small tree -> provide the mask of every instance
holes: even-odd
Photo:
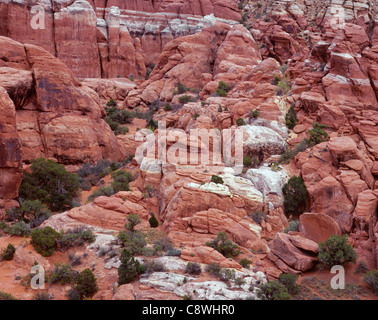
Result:
[[[25,172],[24,174],[22,183],[19,190],[19,197],[25,200],[39,200],[47,205],[52,211],[59,211],[65,208],[70,208],[72,201],[76,196],[79,189],[79,180],[77,175],[67,171],[63,165],[55,163],[54,161],[41,158],[32,161],[31,172]]]
[[[188,262],[186,267],[186,271],[185,272],[190,274],[197,275],[201,274],[202,270],[200,265],[198,263],[192,262]]]
[[[138,215],[139,214],[129,214],[127,218],[128,222],[125,224],[125,228],[130,231],[135,231],[135,227],[140,223],[141,223],[141,221]]]
[[[223,179],[219,176],[215,175],[212,175],[211,180],[211,182],[218,184],[222,184],[224,183]]]
[[[284,186],[282,190],[284,197],[284,206],[285,214],[288,216],[292,214],[300,215],[304,212],[307,206],[308,198],[308,194],[307,189],[302,178],[301,177],[293,176],[289,180]]]
[[[237,126],[241,126],[245,125],[245,120],[244,122],[243,118],[238,118],[236,121]]]
[[[87,268],[78,274],[76,275],[75,280],[76,286],[75,284],[75,289],[78,293],[81,299],[86,298],[90,298],[98,289],[97,285],[97,281],[93,273],[90,269]]]
[[[124,249],[121,254],[120,260],[121,262],[120,268],[119,266],[118,271],[118,281],[119,285],[125,284],[134,281],[141,272],[142,270],[139,261],[134,259],[131,254],[127,249]]]
[[[319,250],[318,257],[320,262],[325,266],[330,268],[335,265],[341,265],[348,262],[355,262],[357,257],[356,253],[351,245],[347,243],[347,237],[345,236],[332,235],[324,242],[319,242]]]
[[[286,114],[285,119],[286,125],[289,129],[293,129],[296,125],[298,121],[296,113],[294,109],[294,108],[293,104],[289,109],[287,113]]]
[[[329,137],[327,132],[322,129],[328,128],[327,127],[327,126],[323,124],[320,124],[316,122],[312,125],[313,127],[314,128],[308,131],[309,135],[309,139],[306,140],[309,146],[315,146],[315,145],[325,141],[328,141]]]

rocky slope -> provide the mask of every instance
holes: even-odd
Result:
[[[100,288],[94,299],[179,299],[191,296],[200,299],[244,299],[257,297],[256,286],[285,273],[300,274],[302,282],[307,274],[316,274],[319,245],[331,235],[346,234],[359,258],[370,269],[378,268],[377,223],[378,191],[378,21],[376,1],[238,1],[100,1],[88,2],[80,0],[47,2],[47,29],[38,31],[27,30],[21,16],[29,20],[29,5],[17,2],[0,3],[1,14],[0,36],[0,108],[6,116],[0,119],[0,208],[14,207],[22,177],[22,165],[37,157],[50,157],[68,166],[108,159],[120,161],[130,154],[140,155],[125,167],[136,175],[129,191],[97,198],[92,202],[53,216],[43,223],[59,231],[85,225],[97,234],[96,242],[88,247],[88,254],[82,267],[93,265]],[[114,234],[122,229],[130,213],[137,213],[143,222],[137,227],[150,236],[148,246],[154,246],[153,237],[169,238],[173,247],[180,250],[180,257],[137,257],[141,260],[157,260],[166,267],[158,272],[147,273],[131,284],[116,286],[120,255],[104,256],[103,252],[117,251]],[[208,163],[195,163],[185,155],[173,163],[156,162],[155,151],[164,142],[170,147],[182,144],[187,151],[202,155],[201,144],[183,145],[191,139],[186,136],[177,144],[177,129],[186,135],[195,129],[219,130],[224,150],[235,142],[237,127],[242,132],[238,144],[253,163],[240,172],[230,166],[225,156],[218,163],[213,149]],[[155,130],[152,143],[142,138],[148,133],[139,127],[145,119],[134,119],[128,133],[115,136],[104,120],[106,102],[113,99],[120,108],[138,114],[152,111],[153,121],[166,121],[167,131]],[[284,214],[282,187],[292,175],[303,177],[309,196],[306,212],[300,215],[298,231],[283,232],[292,218]],[[234,270],[245,281],[243,285],[226,285],[204,271],[199,277],[185,274],[187,261],[200,263],[203,270],[212,263]],[[240,254],[232,260],[206,244],[223,230],[240,249]],[[302,147],[315,122],[325,125],[328,138],[315,145]],[[295,109],[298,121],[291,130],[285,126],[285,117],[291,106]],[[287,164],[279,163],[281,155],[302,146]],[[68,260],[67,255],[59,253],[55,258],[43,259],[44,265]],[[49,289],[56,297],[63,298],[68,289],[53,285]],[[151,211],[159,218],[159,228],[152,231],[148,222]],[[116,76],[142,78],[151,63],[156,64],[148,78],[131,81]],[[15,237],[5,237],[0,240],[17,243],[17,260],[24,247]],[[27,267],[20,268],[18,263],[11,275],[27,273]],[[242,258],[252,261],[250,270],[242,267]],[[212,182],[212,175],[222,177],[223,185]],[[223,81],[228,86],[225,94],[217,90]],[[2,261],[0,271],[10,267],[11,263]],[[33,298],[27,295],[14,289],[19,298]],[[70,252],[82,254],[81,249],[72,248]],[[352,267],[347,265],[349,276],[353,273]],[[7,286],[0,289],[12,291],[12,287]]]

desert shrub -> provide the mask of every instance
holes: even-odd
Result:
[[[293,104],[289,109],[287,113],[286,112],[285,121],[286,125],[289,129],[293,129],[296,125],[298,121],[295,110]]]
[[[9,227],[8,231],[9,235],[14,236],[29,236],[31,232],[30,226],[24,222],[22,221],[20,222],[18,222]]]
[[[378,294],[378,271],[377,269],[373,269],[375,270],[368,271],[364,277],[363,280],[372,290],[375,294]]]
[[[223,97],[227,97],[228,94],[227,91],[218,88],[215,93],[216,93],[216,96]]]
[[[162,262],[151,260],[153,261],[149,261],[144,264],[144,273],[149,274],[155,272],[162,272],[166,271],[166,269],[163,263],[160,263]]]
[[[302,178],[301,177],[293,176],[289,180],[284,186],[282,190],[284,197],[284,210],[286,215],[288,216],[292,214],[298,215],[302,214],[305,210],[307,205],[309,196],[308,195],[307,189]]]
[[[224,183],[223,179],[219,176],[215,175],[212,175],[211,180],[211,182],[218,184],[222,184]]]
[[[172,110],[172,106],[168,103],[167,103],[164,108],[164,111],[171,111]]]
[[[67,284],[71,284],[74,282],[76,271],[72,270],[72,266],[68,263],[69,264],[64,264],[56,263],[48,279],[50,284],[59,282],[59,283],[63,285]]]
[[[57,244],[57,240],[60,235],[59,233],[52,228],[48,226],[43,229],[36,229],[31,232],[31,243],[35,249],[38,253],[45,257],[50,256],[55,252],[55,249]]]
[[[238,118],[236,121],[237,126],[241,126],[245,125],[245,120],[244,122],[243,118]]]
[[[278,281],[286,287],[290,295],[295,295],[299,293],[299,287],[296,283],[297,279],[298,279],[298,275],[294,274],[281,274],[278,279]]]
[[[159,224],[159,223],[156,217],[154,216],[156,215],[151,215],[150,220],[149,218],[149,223],[151,228],[157,228]]]
[[[194,262],[188,262],[186,268],[185,272],[193,275],[197,275],[201,274],[202,270],[200,265],[198,263]]]
[[[175,256],[180,257],[181,255],[181,250],[176,248],[172,248],[170,249],[169,249],[166,251],[166,255],[169,256]]]
[[[347,243],[347,237],[345,236],[332,235],[324,242],[319,242],[319,250],[318,257],[320,262],[325,266],[330,268],[335,265],[342,265],[348,262],[355,262],[357,257],[356,253],[351,245]]]
[[[250,110],[248,114],[248,116],[250,119],[253,118],[258,118],[260,115],[260,110],[256,109],[252,110]]]
[[[244,268],[248,269],[250,267],[251,261],[245,258],[244,258],[240,260],[239,264]]]
[[[233,243],[232,242],[226,232],[222,231],[220,231],[215,239],[206,243],[206,245],[211,247],[215,249],[223,255],[228,258],[234,257],[238,255],[240,252],[237,245]]]
[[[57,245],[59,246],[60,250],[64,252],[66,250],[71,247],[83,245],[85,242],[89,243],[94,242],[96,237],[92,232],[91,230],[84,227],[82,228],[77,228],[63,232],[60,235],[57,239]]]
[[[211,263],[205,267],[205,271],[206,271],[211,274],[217,277],[218,277],[222,268],[221,267],[219,263]]]
[[[134,281],[137,277],[142,271],[141,265],[140,265],[139,261],[135,259],[127,249],[124,249],[121,254],[120,260],[121,262],[120,268],[119,266],[118,271],[118,281],[119,285],[125,284]]]
[[[116,193],[120,191],[130,191],[129,182],[133,181],[133,177],[131,173],[124,170],[119,170],[114,172],[113,173],[112,171],[111,176],[113,180],[111,183],[111,187],[112,187],[114,192]]]
[[[289,294],[288,290],[283,284],[278,281],[271,281],[265,284],[261,284],[259,287],[259,290],[257,294],[260,299],[265,300],[289,300],[292,298]]]
[[[266,213],[262,211],[258,211],[251,213],[251,216],[252,220],[258,224],[260,224],[263,222],[261,221],[266,221],[267,219]]]
[[[122,231],[118,234],[118,238],[124,248],[128,249],[132,255],[138,254],[142,254],[144,253],[144,249],[147,244],[145,235],[141,232],[139,231],[133,232],[126,230],[127,231]]]
[[[105,196],[109,197],[115,194],[115,193],[114,189],[110,186],[104,187],[106,186],[103,186],[93,192],[87,199],[88,202],[90,202],[94,200],[96,198],[100,196]]]
[[[5,293],[7,292],[0,291],[0,301],[13,300],[18,300],[18,299],[14,297],[9,293]]]
[[[110,107],[114,107],[118,104],[117,103],[114,99],[110,99],[106,104],[106,106]]]
[[[279,163],[289,163],[299,152],[303,152],[304,151],[310,146],[307,139],[303,139],[293,150],[290,150],[290,148],[287,148],[285,152],[281,155]]]
[[[158,127],[158,122],[152,119],[151,119],[147,122],[147,126],[146,127],[150,130],[154,132]]]
[[[9,261],[13,259],[16,250],[15,248],[10,242],[5,250],[4,250],[2,254],[2,258],[7,261]]]
[[[282,78],[284,79],[280,79],[277,84],[278,89],[276,91],[276,95],[280,96],[288,94],[291,88],[290,85],[289,80],[286,78]]]
[[[182,81],[179,81],[177,85],[177,90],[178,94],[182,94],[188,91],[189,89],[180,82]]]
[[[33,300],[52,300],[52,296],[47,292],[43,291],[39,292],[40,291],[36,292],[34,296],[33,295]]]
[[[309,146],[313,146],[322,142],[327,141],[328,141],[329,137],[327,132],[322,129],[327,129],[327,126],[316,122],[312,124],[313,129],[312,129],[308,131],[309,135],[309,137],[310,138],[306,139],[307,143]]]
[[[250,156],[247,155],[243,157],[243,166],[246,167],[251,167],[252,165],[252,160]]]
[[[365,272],[369,271],[369,268],[366,262],[364,261],[360,261],[357,266],[354,272],[356,274],[367,273]]]
[[[196,120],[200,115],[197,113],[196,112],[193,116],[193,119]]]
[[[86,191],[90,191],[92,187],[92,184],[86,179],[81,179],[80,184],[80,189]]]
[[[97,281],[93,273],[90,269],[87,268],[81,272],[76,275],[74,280],[75,282],[75,286],[74,288],[78,293],[81,299],[86,298],[90,298],[98,289],[97,285]]]
[[[5,219],[8,221],[22,221],[26,223],[30,224],[30,227],[38,227],[40,224],[51,216],[51,211],[39,200],[25,200],[20,203],[20,207],[7,210],[6,211]]]
[[[47,205],[52,211],[59,211],[70,207],[72,200],[76,196],[79,189],[79,181],[78,176],[66,170],[64,166],[49,159],[48,160],[41,158],[32,161],[31,172],[25,172],[23,178],[19,191],[20,198],[24,200],[39,200]]]
[[[185,104],[192,101],[192,97],[188,95],[184,95],[179,97],[179,101],[181,104]]]
[[[222,106],[220,105],[219,104],[218,111],[219,112],[223,112]]]
[[[288,227],[285,228],[284,233],[287,233],[291,231],[299,231],[299,220],[297,219],[293,220],[292,219],[289,223]]]
[[[222,269],[221,269],[219,273],[219,277],[221,281],[228,282],[235,279],[235,270],[226,268]]]
[[[80,300],[80,296],[79,292],[75,289],[71,288],[68,292],[67,295],[67,299],[70,300]]]

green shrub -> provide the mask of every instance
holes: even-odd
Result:
[[[227,91],[218,88],[216,91],[216,96],[223,97],[227,97],[228,94]]]
[[[278,279],[278,281],[286,287],[290,295],[295,295],[299,293],[299,287],[296,283],[297,279],[298,279],[298,275],[294,274],[281,274]]]
[[[29,225],[22,221],[14,224],[10,227],[8,231],[9,235],[14,236],[29,236],[31,232],[30,227]]]
[[[197,275],[201,274],[202,270],[200,265],[198,263],[194,262],[188,262],[186,268],[185,272],[190,274]]]
[[[141,265],[140,264],[138,260],[134,259],[131,254],[127,249],[124,249],[121,254],[120,260],[121,262],[120,268],[119,266],[118,271],[118,284],[120,285],[124,284],[129,283],[135,280],[137,277],[142,271]]]
[[[289,109],[287,113],[286,112],[285,121],[286,125],[289,129],[293,129],[296,125],[298,121],[296,113],[294,109],[294,108],[293,104]]]
[[[250,119],[253,118],[258,118],[260,115],[260,110],[256,109],[252,110],[250,110],[248,114],[248,115]]]
[[[177,86],[177,90],[178,94],[182,94],[188,91],[188,88],[181,83],[181,81],[179,81]]]
[[[307,189],[302,178],[301,177],[293,176],[289,180],[284,186],[282,190],[284,197],[284,210],[286,215],[289,216],[293,214],[298,215],[302,214],[305,210],[307,206],[309,196],[308,195]]]
[[[222,268],[221,267],[219,263],[211,263],[205,267],[205,271],[206,271],[211,274],[216,276],[217,277],[218,277]]]
[[[105,187],[104,185],[97,190],[94,191],[87,199],[88,202],[90,202],[94,200],[96,198],[101,196],[105,196],[109,197],[115,194],[115,193],[114,189],[110,186]]]
[[[20,207],[6,210],[5,220],[10,221],[22,221],[26,223],[30,224],[30,227],[38,227],[40,224],[51,216],[51,211],[39,200],[25,200],[20,203]]]
[[[7,261],[9,261],[13,259],[16,250],[15,248],[10,242],[5,250],[4,250],[2,254],[2,258]]]
[[[32,160],[31,173],[25,171],[19,191],[20,198],[27,200],[39,200],[47,205],[52,211],[59,211],[70,207],[72,201],[76,196],[79,189],[79,180],[77,175],[67,171],[63,165],[55,163],[54,161],[41,158],[34,160]]]
[[[75,289],[71,288],[68,292],[67,295],[67,299],[70,300],[80,300],[80,296],[79,292]]]
[[[31,232],[31,243],[35,249],[38,253],[45,257],[50,256],[55,252],[55,249],[57,244],[57,240],[60,235],[59,233],[52,228],[48,226],[43,229],[36,229]]]
[[[98,289],[97,285],[97,281],[93,273],[90,269],[86,269],[81,272],[75,276],[75,288],[74,288],[78,293],[81,299],[85,298],[89,298],[94,295]]]
[[[221,269],[219,273],[219,276],[220,280],[226,282],[226,283],[232,280],[235,280],[235,270],[227,269]]]
[[[126,231],[121,231],[118,235],[118,239],[119,239],[123,247],[125,247],[133,255],[138,254],[142,254],[144,253],[144,249],[147,244],[145,235],[142,232],[138,231],[134,232]]]
[[[222,178],[222,177],[216,175],[212,175],[211,180],[211,182],[218,184],[223,184],[224,182]]]
[[[59,282],[61,285],[70,284],[74,283],[75,275],[75,273],[70,264],[64,264],[56,263],[52,272],[50,276],[49,277],[49,282],[50,284]]]
[[[84,227],[80,227],[72,230],[69,230],[63,233],[61,233],[57,240],[57,245],[59,246],[60,250],[64,252],[66,250],[72,247],[77,246],[83,245],[85,242],[90,243],[94,242],[96,237],[92,232],[91,230]]]
[[[117,102],[113,99],[111,99],[105,104],[109,107],[113,107],[117,105]]]
[[[238,118],[236,121],[237,126],[241,126],[245,125],[245,121],[241,118]]]
[[[378,294],[378,271],[377,269],[373,269],[375,270],[368,271],[364,277],[363,280],[372,290],[375,294]]]
[[[278,88],[278,90],[276,90],[276,95],[280,96],[288,94],[291,88],[290,85],[289,80],[286,78],[282,78],[284,79],[280,79],[277,84]]]
[[[288,290],[283,284],[278,281],[271,281],[265,284],[262,284],[259,286],[258,297],[263,300],[289,300],[292,298],[289,294]]]
[[[130,191],[129,182],[133,181],[133,177],[131,173],[124,170],[119,170],[114,172],[113,173],[112,171],[111,176],[113,180],[111,183],[111,187],[112,187],[114,192],[117,193],[120,191]]]
[[[141,223],[141,221],[138,215],[139,214],[129,214],[127,218],[127,222],[128,221],[125,225],[125,228],[130,231],[135,231],[135,227],[139,224]]]
[[[367,273],[365,272],[369,271],[369,268],[366,262],[364,261],[360,261],[357,266],[354,272],[356,274]]]
[[[322,129],[327,129],[327,126],[316,122],[312,124],[313,127],[314,128],[308,131],[309,135],[309,138],[306,140],[309,146],[315,146],[315,145],[325,141],[328,141],[329,137],[327,132]]]
[[[154,119],[150,119],[147,124],[147,128],[152,131],[154,132],[157,128],[158,130],[158,122],[153,120]]]
[[[164,108],[165,111],[171,111],[172,109],[171,105],[168,103],[167,103]]]
[[[18,299],[14,297],[9,293],[5,293],[7,292],[0,291],[0,301],[13,300],[18,300]]]
[[[244,258],[240,260],[239,264],[244,268],[249,269],[251,262],[251,261],[245,258]]]
[[[33,295],[33,300],[52,300],[52,296],[47,292],[42,291],[40,292],[36,292],[34,296]]]
[[[243,166],[246,167],[251,167],[252,165],[252,160],[250,156],[246,155],[245,157],[244,155],[243,162]]]
[[[231,258],[236,256],[239,255],[240,251],[237,245],[233,243],[232,242],[226,232],[222,231],[220,231],[215,239],[209,242],[206,242],[206,245],[211,247],[215,249],[223,255],[228,258]]]
[[[149,220],[150,227],[153,228],[157,228],[159,224],[159,223],[156,217],[154,216],[156,215],[152,215]]]
[[[162,272],[167,271],[165,267],[164,268],[164,264],[158,261],[157,261],[151,260],[153,261],[149,261],[144,264],[144,273],[149,274],[153,273],[154,272]]]
[[[218,84],[218,89],[223,90],[227,92],[231,89],[230,88],[229,85],[222,81],[219,81]]]
[[[196,120],[200,115],[197,113],[196,112],[193,116],[193,119]]]
[[[324,242],[319,242],[319,250],[318,257],[320,262],[325,266],[330,268],[335,265],[342,265],[348,262],[355,262],[357,257],[356,253],[351,245],[347,243],[347,237],[345,236],[332,235]]]
[[[179,97],[179,101],[181,104],[185,104],[190,102],[192,101],[192,97],[188,95],[184,95]]]

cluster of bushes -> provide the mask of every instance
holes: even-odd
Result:
[[[259,166],[261,164],[262,160],[260,160],[259,156],[255,155],[249,156],[251,155],[245,155],[243,158],[243,166],[247,168],[255,168]]]
[[[275,75],[273,80],[272,83],[273,84],[277,86],[278,88],[276,91],[276,95],[280,96],[288,94],[291,88],[290,82],[288,78],[284,77],[285,78],[281,78],[277,75]]]
[[[8,261],[12,260],[16,251],[15,247],[10,243],[9,243],[7,247],[2,251],[1,256],[2,259]]]
[[[116,135],[121,134],[125,134],[129,131],[127,127],[122,127],[119,125],[131,123],[133,119],[131,112],[125,109],[118,109],[114,100],[110,100],[107,104],[108,108],[105,109],[106,113],[106,115],[105,120],[110,127],[114,133]]]
[[[73,270],[71,264],[60,264],[58,263],[54,265],[54,269],[50,273],[48,277],[48,281],[50,284],[59,283],[62,285],[66,285],[71,284],[72,286],[67,295],[69,300],[74,300],[87,299],[91,297],[96,293],[98,289],[97,285],[97,281],[93,273],[90,269],[85,269],[80,272]]]
[[[25,200],[20,202],[20,206],[11,209],[7,209],[5,215],[5,221],[12,222],[16,221],[17,222],[23,222],[31,227],[31,228],[38,227],[40,224],[51,216],[51,212],[46,205],[42,204],[41,200]]]
[[[97,164],[93,165],[87,163],[83,164],[81,168],[79,169],[77,173],[79,177],[80,188],[83,190],[88,191],[92,188],[90,187],[97,185],[100,181],[103,178],[107,175],[117,170],[126,164],[130,159],[120,162],[113,162],[106,160],[100,160]]]
[[[111,182],[110,186],[102,186],[91,194],[88,198],[87,201],[89,202],[100,196],[108,196],[108,197],[117,193],[120,191],[130,191],[129,183],[134,180],[134,179],[131,173],[124,170],[117,170],[119,171],[115,171],[111,172],[112,181]]]
[[[19,197],[23,200],[39,200],[47,206],[51,211],[61,211],[72,207],[72,201],[76,196],[79,190],[79,179],[77,175],[67,171],[64,166],[49,159],[38,158],[40,159],[33,160],[30,168],[31,172],[24,172],[22,183],[19,189]]]
[[[281,274],[277,280],[271,281],[267,283],[259,285],[258,297],[263,300],[290,300],[292,296],[299,293],[299,287],[296,283],[297,279],[298,279],[298,275],[292,274]]]
[[[221,97],[227,97],[228,93],[228,91],[232,88],[229,85],[222,81],[219,81],[217,91],[216,89],[215,95]]]
[[[232,242],[226,232],[222,231],[220,231],[215,239],[206,243],[206,245],[211,247],[218,251],[219,252],[224,256],[228,258],[232,258],[237,256],[238,254],[239,256],[240,251],[237,245]]]
[[[69,248],[73,246],[77,246],[82,245],[85,243],[90,243],[94,241],[95,237],[91,231],[91,230],[83,228],[74,229],[65,233],[63,232],[59,232],[48,226],[42,229],[34,229],[31,233],[31,243],[35,249],[38,253],[45,257],[51,256],[59,246],[59,250],[64,251]]]

